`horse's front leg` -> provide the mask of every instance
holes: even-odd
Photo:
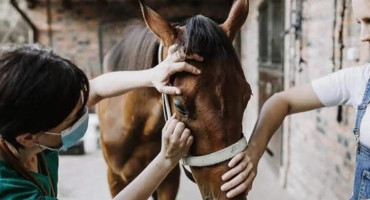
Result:
[[[180,178],[180,169],[178,164],[169,174],[160,185],[157,190],[158,200],[175,200],[176,198],[179,186]]]
[[[128,183],[121,178],[122,177],[118,175],[113,172],[113,170],[108,167],[108,181],[110,192],[112,197],[114,197],[128,185]]]

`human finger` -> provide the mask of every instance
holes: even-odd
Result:
[[[174,54],[176,52],[177,44],[173,44],[175,45],[171,45],[168,50],[168,55]]]
[[[172,67],[170,69],[170,74],[172,74],[180,72],[187,72],[195,74],[200,74],[201,72],[200,70],[192,65],[189,64],[185,62],[177,62],[179,63],[174,63]]]
[[[187,128],[185,128],[182,133],[180,138],[180,142],[182,143],[186,143],[187,139],[191,136],[190,130]]]
[[[223,191],[227,191],[239,185],[245,181],[248,177],[253,166],[251,163],[248,163],[248,164],[245,170],[240,173],[232,179],[226,183],[221,186],[221,190]]]
[[[197,54],[189,54],[191,55],[187,55],[186,54],[185,59],[195,60],[201,62],[205,59],[201,56]]]
[[[245,155],[243,151],[242,153],[240,153],[233,158],[232,158],[228,164],[229,167],[232,168],[238,163],[242,160],[243,160],[243,159]]]
[[[189,149],[192,144],[194,140],[193,136],[189,136],[186,143],[186,147]]]
[[[170,122],[170,123],[166,131],[165,130],[165,135],[170,136],[172,135],[173,131],[174,131],[176,126],[178,122],[178,120],[174,119]]]
[[[240,173],[246,168],[248,163],[242,162],[241,161],[238,165],[232,168],[222,176],[222,180],[224,181],[228,181],[229,180],[233,177]]]
[[[256,176],[249,176],[245,182],[239,185],[228,192],[227,192],[226,196],[229,198],[232,198],[237,196],[241,194],[246,191],[248,191],[249,186],[251,185],[255,177]]]
[[[183,49],[179,49],[177,50],[171,54],[169,54],[169,59],[173,61],[174,62],[181,62],[185,61],[186,57],[186,55]]]
[[[177,141],[178,140],[180,140],[182,132],[183,132],[185,128],[185,124],[182,122],[178,122],[176,125],[176,126],[172,135],[172,138]]]
[[[168,127],[171,122],[175,117],[175,115],[174,113],[171,117],[171,118],[168,119],[165,124],[163,128],[164,131],[166,131]]]
[[[179,88],[172,86],[160,86],[158,89],[159,92],[166,94],[173,95],[177,95],[181,94],[181,90]]]

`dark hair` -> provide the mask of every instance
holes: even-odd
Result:
[[[54,128],[64,120],[73,110],[79,101],[82,93],[83,99],[83,105],[80,109],[84,109],[88,99],[89,89],[88,77],[75,65],[70,61],[59,56],[50,51],[45,50],[36,45],[28,45],[0,51],[0,134],[3,139],[9,142],[16,148],[22,147],[14,138],[23,133],[29,133],[34,134]]]
[[[220,26],[213,21],[209,18],[201,15],[196,15],[186,21],[185,33],[184,36],[180,42],[178,48],[183,48],[187,54],[191,54],[195,53],[200,55],[204,57],[205,61],[214,59],[216,55],[219,60],[224,60],[230,57],[237,59],[237,55],[234,49],[230,40]]]
[[[214,67],[216,63],[218,67],[227,66],[235,66],[238,71],[242,74],[244,74],[237,54],[230,40],[226,34],[221,27],[209,18],[201,15],[197,15],[185,21],[185,32],[184,36],[180,41],[177,47],[179,49],[184,49],[186,54],[193,54],[195,53],[201,55],[204,59],[203,64],[207,64]],[[224,71],[217,68],[216,70],[218,74]]]

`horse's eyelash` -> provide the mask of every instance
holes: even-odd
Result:
[[[188,115],[188,113],[185,107],[182,103],[176,102],[174,104],[178,112],[183,115]]]

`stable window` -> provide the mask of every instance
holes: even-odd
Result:
[[[260,7],[259,24],[259,60],[260,64],[264,67],[271,68],[281,68],[282,66],[281,64],[283,60],[284,31],[284,5],[283,1],[279,0],[270,0],[262,3]]]

